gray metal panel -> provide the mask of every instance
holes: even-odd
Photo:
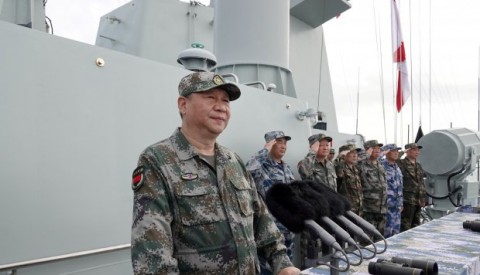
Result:
[[[180,51],[190,47],[195,42],[203,44],[207,50],[213,51],[213,8],[193,5],[175,0],[135,0],[107,14],[101,18],[97,36],[96,45],[128,53],[174,66],[181,67],[176,61]]]
[[[130,258],[130,249],[125,249],[125,250],[99,255],[86,256],[80,259],[65,260],[58,262],[45,264],[19,269],[16,274],[19,275],[43,275],[66,274],[91,275],[105,275],[109,274],[116,275],[129,275],[133,274]],[[0,274],[4,275],[1,271]]]
[[[219,66],[235,64],[261,64],[272,65],[288,69],[289,9],[289,0],[265,0],[261,1],[251,0],[244,0],[240,1],[232,0],[222,0],[215,3],[214,53],[217,57]]]
[[[132,205],[132,192],[130,188],[131,171],[135,168],[138,155],[146,146],[171,133],[179,122],[176,104],[178,79],[187,74],[184,70],[109,50],[63,39],[10,24],[0,22],[1,52],[0,81],[2,85],[0,96],[0,161],[1,165],[0,180],[0,214],[2,221],[0,228],[0,265],[9,263],[129,243]],[[98,57],[105,58],[106,65],[102,68],[96,66],[95,62]]]
[[[351,8],[351,4],[344,0],[292,0],[290,13],[297,18],[302,21],[314,28],[319,26],[331,19],[339,15],[347,10]]]
[[[296,97],[295,89],[289,67],[289,0],[273,0],[261,1],[249,0],[243,1],[223,0],[215,2],[214,45],[214,50],[218,63],[218,70],[224,73],[233,73],[238,75],[241,83],[255,82],[260,81],[268,85],[272,83],[277,87],[275,92],[289,96]]]
[[[309,107],[320,110],[326,114],[325,120],[328,124],[328,130],[332,132],[338,132],[337,116],[335,108],[335,104],[332,87],[328,60],[323,33],[323,29],[321,26],[315,29],[313,29],[303,22],[291,16],[290,23],[290,66],[297,96],[297,98],[307,101],[309,103]]]
[[[205,48],[211,50],[213,45],[213,25],[211,24],[213,16],[213,9],[209,7],[193,6],[173,0],[162,0],[148,5],[129,3],[103,17],[100,23],[99,35],[113,38],[115,41],[104,38],[97,38],[97,45],[133,54],[175,66],[179,66],[176,62],[176,57],[179,51],[189,46],[184,42],[188,40],[187,32],[194,32],[196,36],[204,39],[196,40],[205,44]],[[323,31],[321,27],[315,29],[294,17],[290,16],[290,25],[288,51],[290,70],[281,69],[266,71],[262,69],[268,65],[262,64],[238,64],[225,68],[219,68],[222,73],[237,73],[240,77],[240,82],[263,81],[267,85],[273,81],[277,86],[277,92],[309,102],[310,107],[316,108],[319,101],[318,109],[325,113],[329,131],[338,132],[336,114],[327,56],[323,39]],[[156,31],[148,41],[150,45],[139,45],[148,42],[137,37],[143,28],[147,28],[153,24]],[[140,10],[148,7],[152,9],[148,20],[143,21]],[[196,16],[194,20],[188,19],[187,14],[189,9],[194,11]],[[266,12],[265,16],[272,16],[271,12]],[[110,19],[105,18],[118,18],[121,22]],[[146,0],[139,0],[134,3],[142,3]],[[140,53],[140,48],[149,50],[144,50]],[[187,20],[191,20],[190,25]],[[320,102],[318,99],[320,92]]]
[[[28,27],[34,29],[46,32],[45,16],[45,12],[43,2],[43,0],[0,0],[0,20],[1,20]]]

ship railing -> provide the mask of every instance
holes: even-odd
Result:
[[[259,85],[264,89],[262,90],[267,90],[267,87],[265,83],[261,81],[256,81],[252,82],[242,83],[244,85],[250,86]]]
[[[255,86],[259,85],[260,86],[265,90],[271,91],[271,89],[268,89],[267,85],[263,82],[261,81],[255,81],[251,82],[241,83],[242,85],[251,86]],[[232,78],[235,83],[239,83],[239,81],[238,76],[232,73],[225,73],[227,74],[222,74],[222,77],[227,78]],[[276,86],[275,86],[271,88],[276,88]]]
[[[227,78],[232,78],[234,82],[235,83],[239,83],[239,79],[238,76],[232,73],[225,73],[227,74],[222,74],[222,77]]]
[[[0,272],[8,271],[10,275],[15,275],[18,269],[30,267],[38,265],[58,262],[60,261],[89,256],[107,253],[126,249],[131,247],[131,244],[125,244],[121,245],[113,246],[108,247],[78,252],[49,257],[19,262],[4,265],[0,265]]]

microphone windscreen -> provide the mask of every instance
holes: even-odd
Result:
[[[310,185],[305,182],[301,181],[295,181],[291,183],[291,187],[297,192],[298,196],[309,203],[314,208],[317,218],[331,215],[330,214],[330,207],[328,203],[324,196],[310,187]]]
[[[314,208],[306,201],[299,196],[289,184],[280,183],[276,183],[269,188],[266,193],[266,204],[271,214],[290,231],[294,233],[302,232],[305,228],[305,220],[314,220],[316,215]]]
[[[330,216],[333,217],[344,214],[345,210],[345,206],[343,202],[339,197],[339,194],[335,191],[331,189],[323,184],[318,182],[307,181],[307,184],[313,189],[319,193],[323,195],[324,198],[327,202],[329,206]]]
[[[344,210],[345,212],[351,210],[352,208],[351,202],[343,195],[341,194],[339,194],[339,198],[343,201],[344,205]]]

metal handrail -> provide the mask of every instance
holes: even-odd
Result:
[[[91,250],[84,251],[61,255],[37,259],[26,261],[13,263],[4,265],[0,265],[0,272],[5,271],[14,271],[17,269],[29,267],[37,265],[49,263],[86,256],[94,255],[99,254],[116,251],[132,247],[131,244],[124,244],[120,245]]]
[[[235,83],[239,83],[239,79],[238,76],[232,73],[225,73],[227,74],[222,74],[222,77],[226,78],[230,77],[233,78]]]
[[[267,87],[264,82],[260,81],[252,81],[254,82],[241,83],[241,84],[249,86],[256,85],[258,85],[262,86],[263,90],[267,90]]]

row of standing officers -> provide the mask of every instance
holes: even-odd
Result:
[[[405,151],[400,152],[401,148],[393,144],[384,145],[375,140],[366,141],[363,148],[358,148],[353,144],[346,144],[340,147],[337,159],[332,159],[335,152],[331,147],[332,138],[323,134],[315,134],[308,138],[310,149],[306,156],[298,162],[297,169],[302,180],[308,180],[323,184],[343,195],[350,201],[353,211],[375,226],[386,238],[419,225],[421,208],[425,205],[425,197],[424,172],[417,160],[422,147],[415,143],[405,144]],[[266,192],[274,183],[289,183],[295,180],[291,167],[283,161],[287,148],[287,142],[292,138],[281,131],[272,131],[265,134],[265,146],[252,157],[246,164],[248,171],[252,174],[259,192],[264,197]],[[276,222],[280,230],[284,234],[290,258],[293,250],[293,235],[280,223]],[[405,158],[400,159],[400,154],[406,154]]]

